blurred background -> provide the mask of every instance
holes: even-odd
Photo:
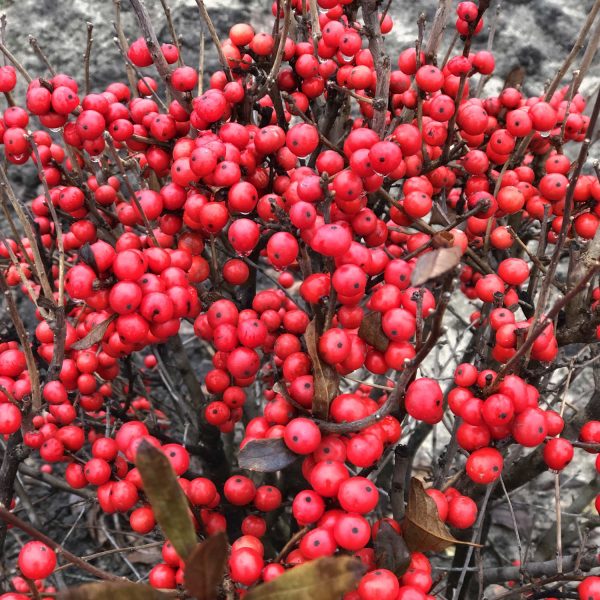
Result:
[[[110,82],[125,79],[124,66],[113,40],[114,0],[0,0],[0,11],[7,15],[7,45],[33,74],[43,74],[43,67],[28,44],[28,35],[35,36],[55,67],[77,78],[82,78],[87,20],[94,25],[94,41],[91,64],[94,91],[99,91]],[[583,21],[594,0],[493,0],[486,14],[484,31],[475,38],[474,49],[483,49],[487,44],[489,27],[497,17],[493,49],[496,56],[496,74],[485,89],[496,92],[511,69],[519,65],[525,69],[524,89],[529,94],[542,92],[544,83],[552,77],[569,51]],[[205,4],[221,37],[226,36],[231,25],[238,22],[249,22],[258,30],[271,31],[271,2],[267,0],[206,0]],[[388,36],[394,69],[397,51],[414,44],[417,33],[416,23],[420,12],[424,12],[430,24],[437,5],[437,0],[392,0],[389,11],[395,26]],[[202,25],[195,0],[168,0],[177,32],[182,39],[186,64],[195,65],[198,61],[198,44]],[[171,41],[160,0],[146,0],[146,6],[153,19],[159,41]],[[124,31],[131,41],[141,34],[128,0],[121,0]],[[600,62],[597,61],[582,89],[584,93],[593,91],[600,81]],[[207,38],[206,70],[216,69],[216,55]],[[442,53],[453,35],[447,29]]]

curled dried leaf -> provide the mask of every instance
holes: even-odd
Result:
[[[309,324],[304,334],[307,350],[313,366],[314,390],[314,396],[312,406],[313,414],[319,418],[326,419],[329,411],[329,404],[337,393],[339,382],[339,377],[335,369],[320,359],[318,351],[318,345],[319,333],[315,318]]]
[[[440,518],[435,502],[426,492],[422,482],[418,479],[413,477],[410,484],[408,501],[403,526],[403,537],[409,550],[423,552],[429,551],[438,552],[454,544],[476,545],[456,539],[451,533],[445,524]]]
[[[74,350],[83,350],[101,342],[110,324],[117,318],[118,314],[114,314],[91,329],[89,333],[83,338],[72,344],[70,348]]]
[[[459,265],[462,254],[460,247],[453,246],[448,248],[443,247],[426,253],[419,257],[411,276],[411,283],[413,287],[418,287],[431,280],[439,277],[453,270]]]
[[[238,463],[240,468],[260,472],[275,472],[283,469],[290,465],[298,459],[299,456],[289,450],[282,438],[275,438],[271,439],[263,439],[253,440],[247,443],[240,451],[238,455]]]

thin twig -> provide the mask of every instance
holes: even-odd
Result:
[[[173,41],[173,45],[177,48],[178,54],[178,65],[181,66],[183,65],[183,61],[181,53],[181,46],[179,42],[179,39],[175,30],[170,7],[165,0],[160,0],[167,22],[170,34]]]
[[[473,529],[473,533],[471,539],[471,544],[476,544],[480,538],[482,526],[486,513],[487,504],[497,481],[487,486],[484,498],[480,507],[479,508],[478,517]],[[458,600],[466,576],[468,566],[470,562],[474,547],[472,545],[467,548],[467,554],[464,562],[463,569],[460,575],[458,583],[453,595],[453,600]]]
[[[191,104],[187,96],[172,86],[171,81],[171,69],[162,52],[157,36],[143,0],[130,0],[130,2],[144,36],[149,51],[152,57],[153,62],[160,76],[179,104],[187,110],[191,110]]]
[[[229,82],[233,80],[228,62],[224,54],[222,46],[216,30],[204,4],[203,0],[196,0],[202,20],[205,22],[218,54],[220,62]]]
[[[445,29],[447,25],[451,9],[452,9],[452,0],[439,0],[438,7],[436,11],[425,47],[425,55],[430,63],[435,59],[435,58],[442,40]]]
[[[113,3],[115,11],[115,20],[112,24],[116,31],[118,39],[118,46],[123,49],[124,55],[127,56],[128,44],[123,29],[121,17],[121,0],[113,0]],[[135,79],[133,67],[130,62],[125,60],[126,72],[132,96],[137,97],[137,83]]]
[[[205,62],[205,35],[203,30],[201,31],[200,40],[199,62],[198,73],[198,96],[202,95],[203,91],[204,66]]]
[[[56,542],[32,526],[22,520],[4,507],[0,505],[0,519],[16,527],[31,537],[45,544],[61,555],[67,560],[97,578],[109,581],[115,581],[124,582],[128,581],[126,578],[118,576],[93,566],[80,558],[64,549]]]
[[[361,5],[365,30],[369,43],[369,48],[373,57],[374,64],[377,74],[377,80],[373,108],[372,129],[382,137],[384,133],[388,108],[391,66],[390,59],[385,50],[378,13],[378,6],[376,0],[361,0]]]
[[[90,62],[91,52],[93,41],[93,24],[90,22],[86,22],[87,32],[87,36],[86,47],[83,58],[84,62],[84,77],[85,93],[86,95],[90,93]]]
[[[8,49],[3,42],[0,42],[0,50],[4,55],[15,67],[18,70],[28,83],[31,83],[32,79],[30,75],[20,62],[16,58]]]

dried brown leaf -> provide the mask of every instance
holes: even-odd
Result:
[[[447,231],[440,231],[442,232],[435,233],[432,237],[432,244],[433,248],[448,248],[453,246],[454,242],[454,235]]]
[[[380,352],[385,352],[389,344],[389,339],[382,330],[382,313],[377,311],[372,311],[365,315],[360,325],[358,333],[360,338]]]
[[[226,565],[228,549],[227,537],[224,532],[220,532],[197,545],[187,560],[184,575],[184,585],[187,591],[198,600],[214,600],[217,596],[217,588],[222,581]]]
[[[87,584],[67,589],[60,592],[57,596],[58,600],[167,600],[169,596],[147,585],[124,582],[103,582]]]
[[[144,491],[149,500],[157,521],[166,536],[172,544],[180,557],[187,558],[197,545],[197,540],[193,524],[189,513],[187,500],[168,459],[162,452],[144,440],[138,448],[135,461],[142,478]]]
[[[289,450],[282,438],[274,438],[272,439],[263,439],[253,440],[247,443],[240,451],[238,455],[238,463],[240,468],[260,472],[275,472],[285,468],[297,460],[299,456]]]
[[[345,593],[354,589],[364,572],[364,568],[361,562],[355,558],[346,556],[320,558],[290,569],[272,581],[260,585],[253,589],[244,598],[248,600],[339,600]]]
[[[413,477],[411,481],[403,528],[403,536],[407,546],[411,552],[417,551],[422,552],[432,551],[439,552],[454,544],[460,544],[475,545],[455,539],[445,524],[440,518],[435,502],[426,492],[422,482],[418,479]]]
[[[462,254],[461,248],[455,246],[448,248],[440,248],[424,254],[419,257],[411,276],[411,283],[413,287],[418,287],[431,280],[439,277],[451,271],[459,265]]]
[[[89,333],[83,338],[72,344],[70,348],[74,350],[83,350],[101,342],[110,324],[117,318],[118,314],[114,314],[91,329]]]
[[[399,577],[405,573],[410,564],[411,556],[405,541],[401,535],[397,533],[391,525],[384,521],[381,526],[374,541],[374,547],[376,558],[376,563],[378,567],[387,569],[393,572]]]
[[[313,414],[319,418],[326,419],[329,411],[329,405],[335,395],[337,394],[339,382],[339,377],[335,369],[320,359],[318,351],[318,343],[319,333],[317,329],[317,324],[314,318],[309,324],[304,334],[307,350],[313,366],[314,390],[314,395],[312,407]]]

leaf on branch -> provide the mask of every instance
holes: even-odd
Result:
[[[94,254],[89,243],[85,243],[79,250],[79,255],[82,260],[94,270],[97,275],[100,271],[98,268]]]
[[[171,543],[180,557],[187,558],[197,545],[195,530],[189,513],[187,500],[168,459],[162,452],[144,440],[138,448],[135,461],[143,482],[144,491],[149,500],[157,521],[166,537]]]
[[[397,533],[389,523],[384,521],[381,526],[374,541],[374,546],[377,566],[392,571],[396,576],[401,577],[406,571],[410,564],[411,556],[405,541],[401,535]]]
[[[319,333],[317,330],[317,324],[314,318],[309,324],[304,334],[307,350],[313,366],[314,392],[312,407],[313,414],[318,417],[323,419],[327,419],[329,410],[329,405],[335,395],[337,394],[339,382],[339,377],[336,370],[321,360],[318,351],[318,345]]]
[[[204,541],[196,546],[186,561],[184,576],[184,585],[186,590],[198,600],[213,600],[216,596],[217,587],[222,581],[226,565],[228,549],[227,537],[223,531],[215,535],[209,537]]]
[[[377,311],[372,311],[365,315],[360,325],[358,333],[360,338],[380,352],[385,352],[389,344],[389,339],[382,330],[382,313]]]
[[[440,248],[424,254],[418,258],[414,269],[411,276],[411,284],[415,287],[419,287],[428,281],[439,277],[451,271],[459,265],[462,254],[461,248],[454,246],[449,248]]]
[[[423,552],[431,551],[438,552],[454,544],[479,545],[455,539],[445,524],[440,518],[435,501],[426,492],[422,482],[418,479],[413,477],[410,484],[409,495],[403,526],[403,537],[409,550]]]
[[[70,588],[60,592],[57,596],[58,600],[167,600],[169,596],[147,585],[124,582],[104,582],[100,583],[92,583]]]
[[[247,443],[240,451],[238,455],[238,463],[240,468],[260,472],[275,472],[286,468],[298,459],[298,455],[289,450],[282,438],[274,438],[272,439],[263,439],[253,440]]]
[[[82,350],[90,348],[92,346],[101,342],[110,324],[117,318],[118,314],[114,314],[91,329],[89,333],[83,338],[72,344],[70,348],[74,350]]]
[[[314,560],[287,571],[272,581],[260,585],[253,589],[245,596],[245,600],[316,600],[339,600],[345,593],[354,589],[365,570],[361,562],[355,558],[347,556],[339,556],[337,557],[325,557]]]

